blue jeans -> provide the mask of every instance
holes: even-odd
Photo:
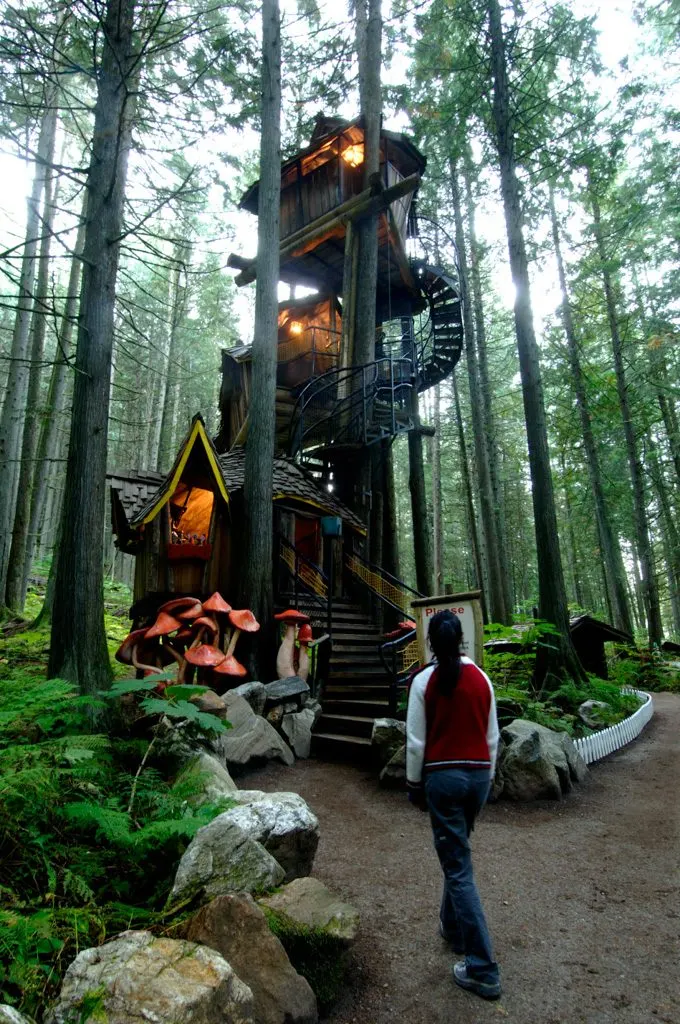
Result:
[[[425,777],[425,788],[434,836],[434,843],[444,875],[444,888],[440,914],[443,927],[455,948],[465,952],[465,962],[469,976],[486,983],[499,982],[499,969],[494,959],[489,933],[474,877],[469,839],[476,817],[486,801],[490,786],[489,771],[475,769],[452,768],[428,773]]]

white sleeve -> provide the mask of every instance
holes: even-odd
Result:
[[[491,765],[490,770],[492,779],[494,777],[499,739],[499,732],[496,707],[495,696],[493,686],[488,676],[484,673],[490,690],[491,700],[487,729],[487,743]]]
[[[422,776],[427,727],[426,723],[425,690],[433,669],[431,669],[419,673],[412,681],[409,691],[406,724],[406,768],[407,786],[420,786],[422,782]]]

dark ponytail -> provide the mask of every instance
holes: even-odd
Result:
[[[430,646],[438,664],[438,683],[440,691],[445,694],[451,694],[455,688],[459,678],[461,667],[460,656],[460,648],[463,638],[461,621],[454,613],[448,610],[444,610],[437,613],[431,618],[428,631],[428,637]]]

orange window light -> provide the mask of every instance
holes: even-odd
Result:
[[[342,157],[349,166],[353,167],[357,167],[364,161],[364,146],[362,142],[348,146],[342,153]]]

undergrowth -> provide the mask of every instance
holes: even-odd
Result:
[[[180,856],[196,832],[229,804],[191,805],[197,779],[174,783],[149,755],[149,737],[138,737],[121,725],[111,734],[91,734],[88,730],[90,700],[79,696],[70,682],[44,679],[48,635],[31,629],[3,641],[0,663],[0,989],[0,999],[38,1018],[58,989],[62,973],[81,949],[98,944],[129,927],[163,928],[167,923],[163,910]],[[147,713],[159,712],[193,720],[193,729],[222,727],[216,718],[203,722],[197,709],[168,687],[169,699],[162,703],[156,694],[146,693]],[[145,682],[134,681],[117,685],[119,691],[143,689]]]

